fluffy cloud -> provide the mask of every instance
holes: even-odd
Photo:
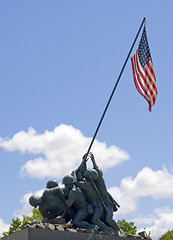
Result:
[[[116,215],[121,214],[127,214],[136,211],[137,207],[138,198],[143,197],[151,197],[154,199],[165,199],[163,198],[172,199],[173,197],[173,174],[168,172],[169,171],[165,168],[161,169],[163,170],[154,171],[147,167],[140,170],[135,178],[129,177],[122,179],[121,183],[119,188],[115,187],[110,188],[109,191],[114,197],[121,205],[122,206],[116,214]]]
[[[173,187],[172,189],[173,183],[173,174],[168,172],[169,171],[165,168],[161,169],[163,170],[154,171],[147,167],[142,169],[143,170],[139,172],[135,178],[135,179],[130,178],[132,177],[125,178],[121,181],[121,185],[120,187],[123,192],[128,192],[129,195],[133,195],[135,197],[141,197],[150,196],[156,199],[163,198],[173,198]]]
[[[112,187],[108,189],[109,192],[120,205],[121,206],[117,212],[116,213],[116,218],[120,215],[125,215],[135,211],[137,208],[137,198],[133,197],[134,196],[127,193],[129,192],[124,192],[121,190],[121,186],[120,188],[116,187]]]
[[[146,228],[146,232],[151,232],[151,236],[153,240],[157,240],[163,234],[169,230],[172,230],[173,222],[173,209],[172,209],[168,207],[164,207],[160,208],[156,208],[152,214],[152,215],[147,218],[136,218],[133,220],[137,225],[143,223],[150,225],[147,227]],[[143,230],[142,228],[141,230]],[[140,232],[140,229],[139,230]]]
[[[9,231],[8,230],[10,226],[11,225],[7,224],[0,218],[0,236],[1,238],[3,236],[3,232],[5,231]]]
[[[135,212],[138,216],[140,206],[138,206],[138,199],[144,197],[152,197],[157,207],[157,199],[173,199],[173,174],[168,172],[166,168],[156,171],[154,171],[147,167],[139,171],[135,178],[129,177],[122,179],[121,183],[119,188],[115,187],[110,188],[109,191],[116,200],[120,203],[121,207],[116,214],[116,219],[119,216],[123,216],[123,218],[127,219],[130,213]],[[173,222],[173,210],[168,207],[163,207],[161,208],[156,208],[150,216],[146,217],[141,216],[131,220],[129,221],[134,221],[137,226],[142,225],[143,229],[137,229],[143,231],[145,225],[147,232],[151,231],[151,236],[153,240],[157,240],[160,236],[169,230],[172,230]]]
[[[0,138],[0,147],[1,147],[8,151],[19,151],[23,153],[32,153],[38,156],[34,159],[28,160],[21,168],[21,175],[28,175],[31,177],[39,178],[50,177],[62,178],[66,174],[77,168],[81,161],[81,158],[87,150],[90,143],[91,139],[84,136],[80,131],[71,126],[61,124],[52,131],[46,131],[41,134],[37,133],[34,129],[30,127],[27,132],[21,131],[14,135],[11,139],[5,138]],[[93,151],[99,165],[102,169],[109,168],[113,167],[122,162],[129,159],[129,155],[124,151],[114,146],[107,147],[105,143],[95,140],[93,147]]]

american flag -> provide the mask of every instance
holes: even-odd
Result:
[[[138,48],[136,52],[132,57],[131,59],[132,67],[133,77],[135,84],[136,87],[139,93],[148,101],[149,105],[149,111],[151,111],[151,107],[155,104],[157,93],[157,89],[156,80],[154,72],[152,60],[147,39],[145,26],[144,26],[141,39]]]

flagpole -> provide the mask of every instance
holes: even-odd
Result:
[[[120,80],[122,74],[129,58],[135,44],[142,27],[146,20],[146,18],[144,17],[142,22],[137,33],[134,41],[130,49],[123,66],[119,75],[116,82],[112,92],[105,108],[101,118],[94,134],[91,142],[88,149],[87,153],[85,155],[85,159],[87,159],[87,157],[90,151],[94,141],[98,132],[104,117],[108,108],[115,91]]]

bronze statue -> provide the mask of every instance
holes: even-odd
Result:
[[[113,231],[116,235],[120,229],[117,224],[113,219],[113,211],[117,211],[119,205],[108,192],[103,177],[102,171],[98,167],[94,158],[94,154],[90,153],[88,158],[85,154],[81,163],[79,167],[69,175],[64,176],[63,180],[64,188],[60,189],[56,180],[51,180],[47,182],[46,189],[41,197],[33,195],[30,197],[29,202],[33,207],[39,207],[40,212],[43,217],[49,220],[61,216],[65,219],[66,223],[70,221],[76,227],[88,229],[89,228],[94,229],[98,229],[102,231]],[[87,162],[90,157],[93,164],[93,169],[87,170]]]

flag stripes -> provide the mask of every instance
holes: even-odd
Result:
[[[132,66],[133,80],[134,78],[135,85],[139,93],[146,99],[149,104],[149,111],[151,111],[151,108],[155,103],[157,95],[157,89],[156,80],[153,68],[153,65],[151,57],[147,40],[146,36],[145,27],[144,27],[142,35],[139,46],[136,52],[132,57],[131,60]]]

